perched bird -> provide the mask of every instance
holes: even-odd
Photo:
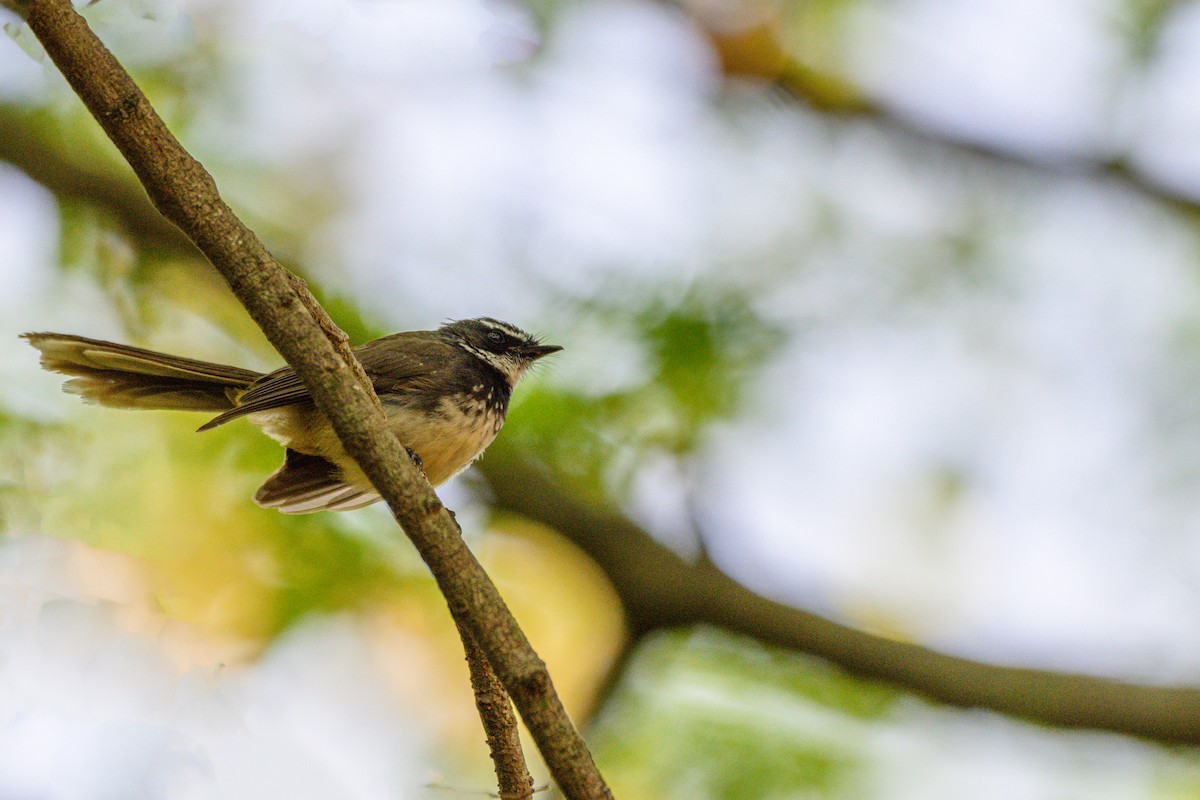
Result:
[[[263,483],[254,496],[259,505],[289,513],[354,509],[381,499],[362,471],[346,453],[325,417],[317,410],[305,386],[289,366],[267,374],[78,336],[52,333],[28,333],[23,335],[40,353],[43,368],[73,377],[63,387],[88,402],[119,408],[219,411],[218,415],[198,429],[203,432],[244,416],[286,447],[284,464]],[[450,322],[435,330],[397,333],[354,348],[381,401],[392,430],[422,466],[429,481],[436,487],[467,467],[491,443],[504,422],[511,392],[532,363],[562,347],[541,344],[537,338],[509,324],[488,317]]]

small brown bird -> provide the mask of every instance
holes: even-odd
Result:
[[[380,499],[363,472],[344,450],[326,419],[315,407],[305,386],[289,366],[268,374],[67,334],[29,333],[22,336],[40,351],[43,368],[73,377],[63,387],[87,401],[117,408],[216,411],[222,412],[198,429],[204,432],[243,415],[286,448],[284,463],[254,494],[257,504],[287,513],[356,509]],[[394,434],[419,460],[431,485],[440,485],[479,457],[502,427],[512,390],[532,363],[562,347],[541,344],[537,338],[512,325],[490,318],[451,321],[436,330],[396,333],[354,348],[380,399]]]

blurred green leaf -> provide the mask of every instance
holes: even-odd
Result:
[[[638,786],[635,795],[671,798],[724,798],[742,800],[835,794],[855,773],[857,753],[835,723],[839,718],[874,719],[887,715],[900,695],[895,691],[848,677],[813,659],[778,651],[717,630],[662,633],[642,642],[592,736],[599,762]]]
[[[1137,62],[1146,62],[1155,55],[1161,33],[1172,11],[1182,4],[1176,0],[1125,0],[1119,12],[1118,23],[1129,46],[1131,55]]]
[[[737,291],[689,292],[682,298],[663,287],[646,287],[635,295],[626,290],[611,298],[583,303],[575,310],[581,322],[594,323],[615,341],[633,341],[645,366],[640,380],[615,391],[601,392],[544,382],[523,391],[520,403],[510,416],[511,441],[533,449],[545,462],[589,492],[618,493],[624,491],[639,465],[652,455],[664,453],[674,458],[685,458],[702,443],[710,424],[739,414],[759,372],[784,339],[780,328],[755,311],[749,299]]]

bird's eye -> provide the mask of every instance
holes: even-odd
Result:
[[[487,333],[487,337],[490,341],[495,342],[501,342],[503,338],[502,334],[499,332],[494,330]]]

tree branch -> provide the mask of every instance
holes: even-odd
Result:
[[[497,505],[535,519],[563,533],[588,553],[615,584],[635,636],[663,627],[709,624],[828,660],[851,673],[887,682],[951,705],[983,708],[1053,726],[1101,729],[1167,743],[1200,744],[1200,689],[1180,686],[1148,686],[1091,676],[993,665],[937,652],[921,646],[876,636],[759,596],[735,581],[707,561],[688,564],[619,513],[576,500],[539,469],[502,442],[482,463]]]
[[[431,570],[455,618],[485,654],[519,710],[559,786],[568,798],[611,798],[584,742],[565,713],[544,665],[513,618],[494,585],[464,543],[454,520],[391,432],[369,382],[346,343],[346,336],[331,322],[300,280],[280,266],[261,242],[221,200],[212,177],[181,147],[129,76],[67,0],[7,0],[24,17],[45,50],[136,173],[157,209],[195,243],[220,273],[270,341],[296,371],[351,456],[361,466]]]
[[[0,107],[0,159],[11,163],[57,196],[86,202],[105,208],[146,250],[197,259],[197,251],[181,232],[155,211],[137,182],[95,167],[96,162],[108,163],[92,154],[90,158],[69,158],[64,155],[65,145],[50,132],[52,118],[48,112],[9,105]]]
[[[861,120],[888,132],[897,139],[965,156],[992,167],[1027,170],[1031,172],[1080,179],[1103,179],[1115,186],[1125,188],[1190,218],[1200,215],[1200,197],[1177,186],[1172,186],[1148,174],[1134,163],[1128,154],[1101,158],[1082,156],[1044,157],[1016,148],[954,133],[938,127],[936,123],[925,123],[909,117],[884,103],[863,94],[856,88],[841,98],[833,98],[813,88],[812,73],[790,59],[785,69],[776,77],[775,85],[794,101],[818,112],[824,117],[850,121]],[[843,78],[827,78],[847,84]]]
[[[532,800],[533,780],[525,762],[517,724],[509,699],[482,651],[471,637],[470,633],[458,625],[463,643],[476,705],[484,728],[486,739],[498,780],[498,795],[501,800]]]

